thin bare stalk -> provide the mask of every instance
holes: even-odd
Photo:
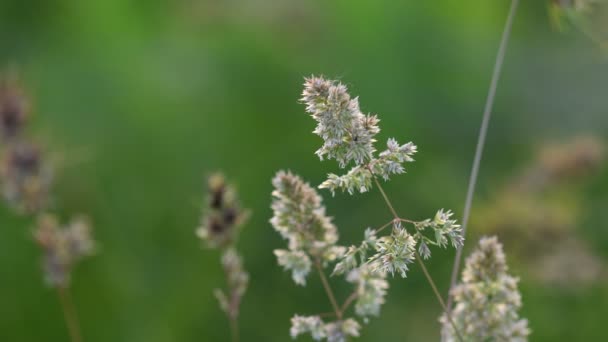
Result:
[[[232,342],[238,342],[239,340],[239,334],[238,321],[238,317],[230,317],[229,319],[230,323],[230,327],[231,333]]]
[[[394,217],[394,219],[399,220],[400,220],[400,218],[398,214],[396,212],[393,206],[385,192],[380,183],[377,179],[378,178],[374,177],[374,181],[376,185],[381,193],[386,203]]]
[[[386,228],[393,224],[394,224],[395,220],[393,218],[392,220],[383,225],[375,230],[376,235],[377,234],[384,230]]]
[[[72,301],[70,293],[68,288],[62,287],[58,287],[57,292],[61,306],[63,311],[64,317],[69,334],[71,342],[82,342],[78,318],[75,308]]]
[[[502,68],[507,46],[516,12],[520,0],[512,0],[511,5],[502,36],[496,58],[491,81],[487,97],[477,143],[475,155],[469,181],[462,222],[462,235],[466,236],[467,227],[476,185],[480,163],[482,156],[495,97],[496,91]],[[452,270],[446,310],[446,314],[451,310],[453,301],[452,296],[449,294],[456,283],[462,258],[463,244],[457,250]]]
[[[342,313],[339,307],[332,289],[325,275],[321,266],[321,262],[317,258],[314,263],[318,272],[325,290],[333,308],[337,318],[340,320],[342,319]]]
[[[446,316],[453,328],[456,334],[459,341],[463,342],[464,340],[456,326],[456,325],[451,316],[451,313],[448,314],[447,308],[443,299],[438,289],[420,256],[417,250],[415,253],[416,259],[422,269],[424,274],[432,288],[435,295],[442,308],[446,312]]]
[[[451,317],[451,313],[446,310],[446,306],[436,285],[426,267],[422,261],[418,252],[416,250],[415,253],[416,259],[421,267],[425,276],[442,308],[446,313],[446,315],[456,334],[460,342],[463,342],[463,339],[457,327]],[[374,178],[375,183],[382,195],[387,205],[393,214],[394,216],[394,220],[403,221],[408,221],[410,220],[401,219],[395,210],[393,206],[377,178]]]
[[[341,308],[341,312],[345,312],[358,296],[357,292],[356,290],[352,292],[350,296],[346,299]]]

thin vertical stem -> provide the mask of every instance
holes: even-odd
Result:
[[[336,299],[332,289],[322,269],[320,261],[317,258],[315,261],[315,266],[318,272],[322,282],[324,288],[330,301],[335,313],[338,320],[342,320],[342,313]]]
[[[479,168],[482,156],[495,97],[497,88],[509,39],[519,0],[512,0],[511,5],[502,36],[496,58],[491,81],[484,110],[482,122],[478,138],[475,155],[469,181],[462,222],[462,233],[465,237],[477,180]],[[451,276],[450,287],[448,294],[448,298],[446,312],[451,310],[453,301],[452,297],[449,293],[455,285],[457,280],[462,256],[463,244],[457,250]]]
[[[70,293],[68,288],[63,287],[58,287],[57,290],[58,295],[63,311],[66,324],[70,337],[71,342],[82,342],[80,331],[79,323],[76,311],[72,301]]]

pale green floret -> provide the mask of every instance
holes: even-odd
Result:
[[[314,341],[319,341],[325,339],[329,342],[346,342],[349,337],[359,337],[360,324],[353,319],[348,319],[336,321],[328,323],[324,323],[319,316],[303,316],[295,315],[291,320],[292,325],[290,331],[291,338],[295,338],[302,334],[310,334]]]
[[[312,265],[311,261],[307,254],[301,251],[275,250],[274,253],[277,257],[277,261],[279,265],[283,267],[287,271],[292,271],[292,277],[295,283],[302,286],[306,286],[306,277],[310,272]]]
[[[336,190],[347,191],[352,194],[356,191],[363,193],[371,189],[374,176],[380,176],[386,180],[393,174],[400,174],[405,172],[404,163],[413,161],[412,155],[418,150],[412,142],[400,146],[396,140],[391,138],[387,142],[387,150],[380,153],[378,157],[375,156],[374,137],[380,130],[378,126],[379,119],[374,115],[364,115],[359,108],[358,98],[351,98],[347,91],[347,87],[338,82],[312,76],[305,80],[301,101],[306,104],[306,110],[317,122],[317,126],[313,132],[318,135],[324,140],[324,145],[315,153],[322,159],[326,156],[330,159],[337,159],[340,168],[344,168],[351,162],[355,164],[347,174],[341,176],[333,174],[328,175],[328,179],[321,184],[320,188],[326,188],[334,194]]]
[[[409,234],[403,227],[397,225],[390,236],[384,236],[378,239],[375,248],[377,253],[368,260],[372,271],[384,273],[389,273],[394,276],[395,272],[399,273],[404,279],[408,270],[408,264],[412,263],[415,259],[416,241],[413,236]]]
[[[385,302],[384,296],[385,297],[389,287],[385,273],[371,271],[369,265],[365,264],[360,267],[353,270],[347,275],[347,280],[356,286],[357,299],[355,305],[355,313],[367,320],[367,316],[378,316],[380,312],[380,308]]]
[[[317,316],[303,316],[295,315],[291,320],[292,325],[290,331],[291,337],[295,339],[298,335],[309,333],[314,340],[318,341],[326,337],[325,327],[323,321]]]

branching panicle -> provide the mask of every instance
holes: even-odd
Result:
[[[289,250],[275,250],[279,265],[292,272],[292,277],[296,284],[304,285],[313,265],[317,268],[325,290],[334,310],[335,322],[324,323],[319,316],[295,316],[292,320],[291,336],[309,333],[315,340],[344,341],[350,336],[359,336],[360,325],[353,319],[344,319],[344,313],[353,302],[355,313],[367,323],[369,316],[378,316],[389,286],[386,279],[388,274],[406,277],[409,265],[418,258],[417,249],[424,258],[430,257],[429,244],[445,248],[450,241],[455,248],[463,244],[460,227],[451,217],[452,212],[440,210],[434,218],[421,221],[413,221],[400,218],[383,190],[378,178],[389,179],[391,175],[405,173],[404,163],[413,161],[413,156],[418,148],[411,142],[401,145],[394,139],[388,139],[387,148],[375,156],[374,137],[379,131],[377,116],[361,114],[357,98],[351,98],[343,84],[313,76],[305,81],[302,100],[306,105],[306,110],[318,122],[314,132],[324,140],[324,144],[317,152],[320,158],[336,159],[342,169],[351,164],[351,169],[344,175],[329,174],[327,179],[318,187],[330,190],[333,195],[337,190],[364,193],[371,189],[374,182],[394,217],[391,221],[378,229],[366,229],[363,242],[346,248],[336,245],[338,238],[337,229],[326,216],[321,197],[309,185],[290,173],[279,172],[272,182],[274,186],[272,207],[274,214],[271,222],[275,229],[288,241]],[[337,261],[333,268],[332,276],[344,275],[347,281],[353,284],[355,289],[342,306],[338,305],[323,269],[331,261]],[[381,237],[378,233],[393,224],[392,233]],[[434,240],[423,234],[427,228],[434,232]],[[421,264],[436,294],[437,290],[423,264]],[[414,228],[410,233],[402,223],[412,224]]]
[[[369,259],[370,267],[374,272],[389,273],[394,276],[395,271],[405,279],[408,269],[408,264],[412,263],[415,259],[416,241],[413,236],[408,233],[405,228],[399,224],[395,226],[391,235],[379,238],[376,244],[376,251],[378,252]]]

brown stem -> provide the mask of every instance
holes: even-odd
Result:
[[[71,342],[82,342],[80,330],[79,323],[76,311],[72,301],[70,293],[68,288],[64,287],[58,287],[57,290],[58,297],[63,310],[64,317],[66,324],[70,337]]]
[[[388,198],[385,192],[380,183],[375,176],[374,179],[375,183],[382,195],[385,201],[385,202],[389,208],[395,219],[398,220],[400,219],[398,214],[396,212],[392,204]]]
[[[239,340],[238,318],[237,316],[234,316],[229,318],[230,324],[230,328],[231,332],[232,342],[238,342]]]
[[[464,341],[459,331],[456,326],[456,325],[451,316],[451,312],[448,312],[444,301],[438,289],[420,256],[416,250],[415,255],[416,259],[422,269],[424,274],[432,288],[435,295],[442,308],[444,311],[446,316],[453,328],[460,342]]]
[[[341,312],[344,313],[354,301],[358,296],[358,294],[356,290],[346,299],[341,308]]]
[[[322,282],[324,288],[330,301],[335,313],[338,320],[342,320],[342,314],[336,300],[335,296],[327,279],[322,269],[320,260],[317,258],[314,263]]]
[[[379,233],[392,224],[394,224],[395,220],[394,219],[392,220],[380,227],[375,230],[376,235],[378,233]]]

